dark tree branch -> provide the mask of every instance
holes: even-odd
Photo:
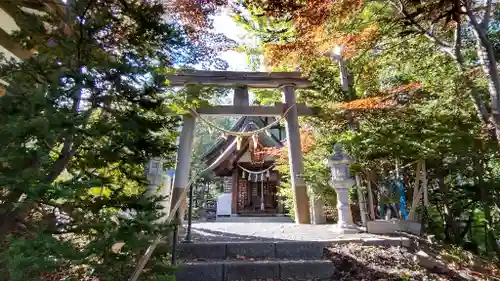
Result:
[[[409,21],[411,25],[415,27],[419,33],[423,35],[433,42],[434,42],[438,45],[441,50],[455,59],[455,55],[453,51],[452,45],[436,37],[433,31],[432,25],[430,30],[428,30],[420,24],[417,21],[414,16],[407,11],[404,7],[404,2],[403,4],[401,0],[399,0],[400,5],[399,8],[400,14],[401,12],[405,19]]]
[[[485,12],[483,19],[481,23],[481,27],[482,25],[484,29],[487,30],[491,17],[492,11],[492,7],[493,5],[492,0],[487,0],[485,9],[484,13]]]
[[[455,42],[453,47],[455,54],[455,56],[460,65],[464,63],[463,57],[461,52],[462,44],[462,28],[460,20],[456,20],[456,25],[454,37],[454,42]]]
[[[463,240],[469,231],[471,229],[474,216],[474,214],[472,211],[471,214],[470,214],[465,227],[461,233],[460,234],[460,241],[464,241]]]

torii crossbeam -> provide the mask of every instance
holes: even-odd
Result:
[[[170,86],[174,87],[194,85],[201,85],[234,88],[233,106],[216,106],[196,109],[199,114],[206,115],[280,116],[286,111],[287,113],[285,117],[290,166],[291,184],[294,195],[295,222],[305,224],[310,223],[309,199],[307,193],[307,188],[302,177],[303,171],[303,166],[298,118],[299,115],[316,115],[317,109],[296,103],[295,88],[306,88],[311,87],[311,83],[298,72],[241,72],[219,71],[190,71],[165,75],[166,79],[170,82]],[[183,194],[183,189],[188,183],[190,164],[190,155],[194,137],[195,117],[185,114],[183,127],[179,139],[179,147],[177,158],[176,176],[174,182],[174,189],[172,193],[172,202],[177,202]],[[278,103],[273,106],[249,106],[248,88],[281,88],[283,92],[283,103]],[[180,209],[177,219],[182,220],[185,210]]]

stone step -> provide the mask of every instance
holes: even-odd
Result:
[[[191,262],[180,265],[176,274],[176,281],[230,281],[234,280],[243,281],[249,281],[259,279],[265,280],[270,279],[289,279],[330,280],[337,270],[332,262],[328,260],[276,260],[244,261],[228,261]]]
[[[321,259],[323,256],[324,248],[333,244],[356,243],[367,245],[400,246],[410,247],[410,241],[408,238],[398,237],[374,237],[372,238],[338,239],[326,242],[322,241],[263,241],[265,242],[255,241],[223,242],[213,242],[181,244],[178,245],[178,256],[179,260],[218,260],[233,259],[241,257],[259,259],[300,259],[305,260],[312,259]]]
[[[179,244],[178,251],[178,258],[181,260],[219,260],[244,258],[265,259],[295,259],[308,260],[321,259],[323,256],[324,248],[332,243],[328,242],[311,242],[289,241],[281,241],[279,242],[217,242],[203,243]]]

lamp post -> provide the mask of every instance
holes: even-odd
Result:
[[[343,47],[341,46],[336,46],[333,51],[333,57],[337,62],[339,67],[340,73],[340,79],[342,90],[345,94],[349,101],[355,98],[354,91],[351,84],[349,82],[350,77],[346,67],[345,62],[342,55]],[[362,224],[364,226],[366,226],[367,222],[366,201],[363,193],[361,189],[361,179],[358,173],[356,173],[355,178],[356,183],[360,209]],[[349,129],[350,131],[354,132],[356,127],[355,128],[354,120],[350,112],[346,112]]]
[[[350,210],[348,194],[350,187],[354,185],[355,182],[350,175],[349,164],[353,163],[353,159],[346,155],[339,144],[335,144],[334,149],[334,154],[328,157],[326,164],[331,170],[331,183],[337,194],[338,224],[331,230],[337,233],[347,234],[360,232],[358,228],[353,223],[352,216]]]
[[[341,46],[336,46],[333,51],[333,57],[335,61],[337,61],[340,70],[341,80],[341,85],[342,89],[344,92],[348,92],[349,90],[348,74],[345,66],[345,62],[343,58],[342,53],[343,47]]]

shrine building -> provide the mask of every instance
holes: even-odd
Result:
[[[245,137],[228,136],[225,138],[221,137],[203,156],[203,160],[210,166],[227,149],[232,150],[221,163],[213,168],[213,173],[223,181],[223,193],[217,197],[217,216],[262,216],[283,215],[285,210],[278,194],[280,181],[280,174],[275,168],[277,157],[264,152],[269,148],[282,148],[286,140],[285,129],[278,124],[253,136]],[[230,130],[234,132],[252,132],[263,128],[276,121],[274,117],[245,116],[240,118]]]

